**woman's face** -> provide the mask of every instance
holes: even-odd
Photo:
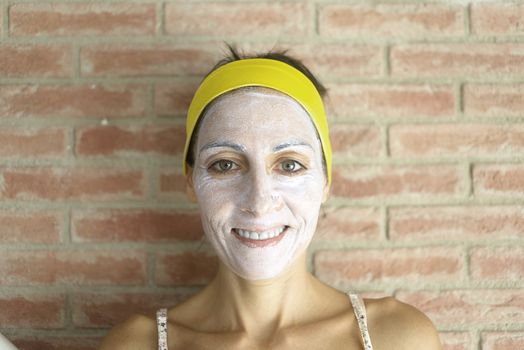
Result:
[[[204,231],[222,262],[238,275],[247,280],[269,279],[278,276],[306,249],[312,238],[316,227],[320,206],[327,195],[327,188],[322,166],[322,150],[313,125],[308,115],[299,104],[289,97],[273,90],[261,88],[254,91],[243,89],[223,96],[211,106],[202,122],[194,151],[195,157],[194,169],[189,172],[189,190],[199,204]]]

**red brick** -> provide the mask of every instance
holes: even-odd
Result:
[[[431,318],[438,328],[447,328],[456,327],[460,325],[466,325],[470,327],[477,325],[494,325],[498,323],[522,323],[524,320],[524,296],[521,290],[510,290],[506,289],[502,290],[458,290],[440,291],[399,292],[395,295],[398,299],[414,306],[418,308]]]
[[[5,117],[107,117],[133,117],[142,116],[145,110],[146,90],[144,86],[136,85],[101,85],[93,84],[91,85],[32,85],[0,86],[0,118]]]
[[[58,211],[54,212],[50,211],[22,211],[0,210],[0,227],[2,227],[0,234],[0,243],[58,243],[60,239],[60,232],[62,223],[62,213]]]
[[[473,182],[475,195],[494,195],[515,196],[524,195],[524,166],[520,165],[498,165],[478,165],[473,168]]]
[[[131,209],[104,209],[86,211],[74,210],[72,214],[72,233],[74,241],[83,242],[114,242],[137,241],[157,242],[168,241],[192,241],[201,239],[203,234],[199,212],[188,212],[169,210]]]
[[[462,253],[459,249],[446,247],[435,247],[431,248],[407,248],[364,250],[350,249],[343,251],[321,251],[316,253],[314,259],[315,275],[325,282],[335,285],[343,284],[368,283],[378,284],[383,283],[392,283],[454,281],[463,277],[463,260]]]
[[[0,257],[0,284],[7,285],[98,285],[102,284],[133,285],[145,283],[146,266],[146,255],[140,252],[116,250],[108,251],[90,251],[83,249],[76,251],[11,251],[3,253]]]
[[[484,78],[488,76],[497,77],[504,75],[511,77],[522,74],[524,70],[524,44],[471,44],[457,43],[455,44],[412,44],[393,46],[390,55],[391,72],[392,76],[429,77],[464,77],[471,78],[475,77]]]
[[[186,199],[186,178],[183,174],[182,166],[178,168],[169,168],[161,169],[159,177],[159,196],[165,197],[169,196],[178,198],[179,199]]]
[[[29,157],[42,157],[49,156],[53,157],[60,156],[65,156],[66,152],[66,136],[67,130],[63,128],[50,127],[46,128],[11,127],[3,126],[0,132],[0,157],[12,158]]]
[[[73,71],[72,58],[72,51],[69,46],[43,45],[8,45],[4,44],[0,46],[0,77],[64,77],[71,76]]]
[[[4,4],[3,0],[0,0],[0,11],[2,14],[2,16],[0,16],[0,37],[3,37],[5,33],[4,32],[4,18],[3,13],[5,13],[6,9],[5,5]]]
[[[156,309],[167,307],[171,307],[186,299],[191,294],[179,292],[171,292],[169,293],[103,293],[78,293],[74,295],[72,304],[73,314],[73,322],[78,327],[104,327],[113,326],[124,321],[129,317],[135,314],[140,314],[154,317]]]
[[[154,34],[156,25],[156,9],[154,4],[122,3],[85,3],[54,4],[50,3],[23,3],[11,5],[9,12],[10,35],[23,36],[31,35],[40,36],[65,36],[88,35],[141,35]]]
[[[105,126],[93,126],[78,128],[75,133],[76,147],[76,154],[80,156],[112,156],[143,155],[149,153],[163,155],[181,155],[183,151],[185,140],[185,127],[182,125],[136,125],[123,127],[113,125]]]
[[[56,295],[46,294],[18,294],[3,293],[0,297],[0,324],[4,327],[15,327],[19,328],[23,327],[32,328],[60,328],[64,326],[65,300],[65,296],[57,294]]]
[[[482,342],[482,350],[509,350],[524,349],[524,332],[486,332],[481,334]]]
[[[375,208],[362,208],[341,207],[337,208],[329,208],[321,209],[321,214],[319,218],[316,232],[315,239],[320,240],[348,239],[363,240],[371,240],[375,241],[380,239],[380,212]]]
[[[333,78],[334,79],[364,77],[373,77],[382,75],[383,69],[383,57],[382,48],[376,45],[360,44],[348,44],[341,42],[333,43],[322,43],[302,44],[293,45],[292,50],[288,53],[299,57],[304,64],[309,68],[314,75],[320,78],[325,79]]]
[[[448,117],[454,114],[455,99],[452,87],[448,85],[414,85],[410,84],[392,85],[358,84],[326,84],[330,91],[329,101],[326,105],[327,115],[358,117],[374,117],[378,118],[395,117]]]
[[[66,335],[41,335],[37,336],[27,335],[18,335],[9,338],[19,349],[30,350],[96,350],[102,341],[102,337],[86,336],[78,335],[74,336]]]
[[[463,97],[464,113],[471,116],[518,117],[524,115],[524,84],[466,84],[464,88]]]
[[[437,125],[398,125],[390,127],[389,131],[390,149],[391,155],[397,157],[408,157],[413,156],[417,157],[440,156],[452,157],[469,156],[511,156],[524,153],[524,125],[490,125],[468,124],[441,124]]]
[[[380,128],[375,126],[332,124],[330,127],[330,137],[333,153],[339,156],[360,157],[375,157],[380,155],[383,148]]]
[[[462,35],[464,31],[464,11],[462,7],[449,5],[427,4],[330,4],[319,7],[319,31],[321,35],[332,37],[363,37],[378,36],[391,38],[404,37],[417,37],[424,38],[434,36]]]
[[[157,75],[164,76],[168,75],[185,76],[190,75],[203,76],[216,63],[211,51],[205,51],[199,46],[147,45],[130,45],[118,46],[114,45],[99,45],[91,47],[86,47],[81,50],[81,70],[83,76],[146,76]]]
[[[264,36],[293,36],[301,38],[309,34],[309,26],[314,21],[306,3],[271,3],[166,3],[165,8],[166,33],[171,34],[185,36],[205,35],[220,36],[236,35],[251,36],[255,33],[263,32]],[[220,29],[218,34],[216,29]]]
[[[397,198],[408,199],[429,197],[434,198],[459,194],[465,190],[465,182],[461,175],[460,169],[452,166],[444,165],[440,166],[343,166],[333,168],[333,182],[331,190],[331,194],[335,196],[346,197],[350,199],[380,199]]]
[[[156,283],[160,285],[201,285],[206,284],[215,276],[218,266],[218,260],[214,254],[203,252],[184,252],[180,253],[157,253],[156,260]]]
[[[455,207],[423,207],[391,208],[389,212],[389,235],[392,240],[466,240],[489,239],[493,241],[499,239],[503,240],[513,238],[524,238],[524,207],[508,206],[457,206]]]
[[[524,5],[516,3],[507,3],[500,2],[496,3],[471,3],[471,29],[473,34],[482,35],[496,35],[500,34],[509,35],[524,34],[524,28],[521,21],[524,16]]]
[[[463,332],[459,333],[447,332],[440,332],[439,335],[442,345],[442,350],[468,350],[472,349],[473,344],[474,344],[469,333]]]
[[[141,198],[144,193],[143,189],[144,183],[142,170],[130,170],[114,168],[85,168],[77,167],[75,168],[16,168],[0,169],[0,176],[3,180],[3,187],[0,193],[0,198],[7,199],[38,200],[36,199],[52,200],[85,199],[108,200]]]
[[[194,81],[189,82],[159,83],[155,85],[155,109],[157,115],[164,116],[177,116],[184,120],[188,109],[194,94],[199,86],[199,81]]]
[[[472,277],[481,281],[492,280],[516,281],[520,280],[524,280],[524,247],[513,247],[482,247],[474,248],[470,253],[470,267]]]

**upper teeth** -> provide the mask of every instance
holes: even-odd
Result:
[[[255,240],[263,240],[275,237],[282,233],[285,229],[285,227],[282,227],[277,229],[261,232],[254,232],[240,229],[236,229],[236,233],[237,231],[240,236],[247,238]]]

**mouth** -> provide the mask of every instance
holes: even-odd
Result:
[[[235,237],[241,241],[244,244],[252,248],[260,247],[264,247],[277,244],[283,237],[288,231],[289,226],[283,226],[271,230],[263,231],[250,231],[242,229],[237,228],[233,228],[231,231]]]

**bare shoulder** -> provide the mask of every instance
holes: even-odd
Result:
[[[118,350],[122,349],[131,350],[154,350],[157,346],[157,335],[156,322],[154,319],[141,315],[134,315],[124,322],[114,327],[103,340],[99,350]]]
[[[376,350],[386,349],[391,350],[416,350],[441,350],[441,345],[437,330],[431,321],[426,315],[416,308],[408,304],[402,302],[392,297],[377,299],[366,299],[365,302],[368,315],[368,324],[371,340]]]

